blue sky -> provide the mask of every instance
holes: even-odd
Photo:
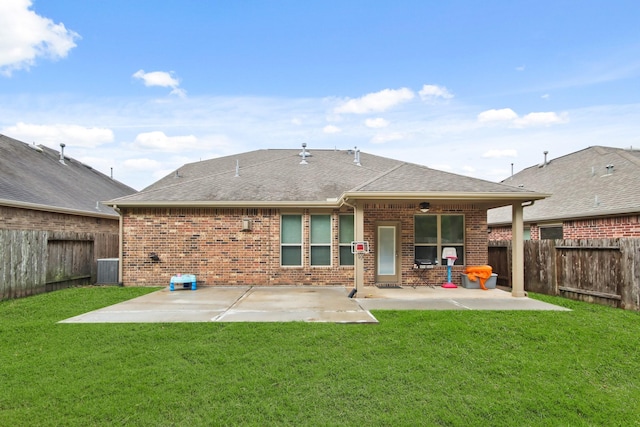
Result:
[[[65,153],[98,169],[139,190],[185,163],[262,148],[297,148],[305,141],[311,149],[347,149],[356,146],[364,151],[493,181],[509,177],[512,162],[516,171],[541,162],[546,149],[551,159],[594,145],[640,148],[640,1],[470,1],[373,1],[241,1],[1,0],[0,5],[0,132],[20,140],[58,148],[60,142],[66,143]]]

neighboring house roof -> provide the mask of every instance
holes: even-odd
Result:
[[[111,178],[72,158],[64,156],[64,165],[60,160],[60,153],[49,148],[39,145],[30,145],[0,134],[0,205],[100,217],[115,217],[119,215],[110,207],[100,202],[132,194],[135,190]]]
[[[418,199],[459,201],[464,200],[482,202],[492,206],[503,206],[513,200],[532,200],[544,197],[543,195],[519,188],[440,171],[414,164],[359,152],[360,166],[355,162],[354,152],[350,150],[311,150],[312,157],[306,158],[306,164],[302,164],[301,150],[283,149],[256,150],[255,151],[188,164],[136,194],[109,201],[110,205],[129,206],[302,206],[328,207],[338,206],[347,199]]]
[[[549,198],[535,202],[534,206],[524,207],[524,222],[549,222],[571,219],[632,214],[640,213],[640,150],[593,146],[552,160],[523,170],[502,182],[516,187],[553,194]],[[488,223],[494,225],[507,224],[511,223],[511,210],[503,208],[488,211]]]

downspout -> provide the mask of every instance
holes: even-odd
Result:
[[[119,243],[118,248],[119,252],[118,259],[119,257],[118,272],[118,285],[123,287],[123,228],[124,230],[123,223],[123,215],[120,209],[117,205],[113,205],[113,209],[119,214]]]

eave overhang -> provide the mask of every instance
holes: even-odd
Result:
[[[332,199],[328,201],[230,201],[115,201],[105,202],[116,209],[123,208],[143,207],[156,208],[167,208],[171,207],[176,208],[204,208],[208,207],[213,208],[278,208],[282,207],[287,208],[332,208],[340,206],[337,199]]]
[[[479,203],[488,208],[504,206],[517,202],[528,202],[543,199],[551,195],[533,192],[521,193],[495,193],[445,192],[368,192],[357,191],[344,193],[340,198],[329,198],[324,201],[209,201],[180,201],[176,200],[168,201],[152,200],[146,201],[124,200],[112,200],[104,203],[115,208],[159,208],[163,207],[202,208],[206,207],[215,208],[338,208],[346,203],[358,200],[393,200],[416,201],[436,201],[446,203]]]
[[[4,206],[25,209],[49,212],[72,215],[88,217],[102,218],[114,220],[118,219],[118,215],[114,213],[112,214],[100,212],[93,212],[77,209],[66,208],[48,205],[38,204],[4,199],[0,199],[0,206]]]
[[[531,192],[522,193],[472,192],[362,192],[358,191],[344,193],[341,199],[344,201],[367,200],[402,200],[423,201],[449,203],[478,203],[487,206],[487,208],[492,208],[504,206],[519,202],[524,203],[539,200],[550,197],[550,194]]]
[[[597,212],[574,214],[570,214],[563,216],[554,216],[530,218],[524,218],[524,223],[530,224],[533,223],[552,223],[554,222],[559,223],[564,221],[577,220],[603,218],[617,217],[624,216],[639,215],[640,211],[631,211],[627,209],[622,209],[620,210],[614,210],[603,212]],[[510,226],[512,221],[494,221],[487,224],[490,226]]]

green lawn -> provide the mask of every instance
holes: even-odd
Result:
[[[226,425],[364,425],[523,426],[640,425],[640,314],[556,298],[535,296],[546,301],[571,308],[573,312],[376,311],[380,325],[348,325],[306,323],[61,324],[57,321],[143,294],[153,289],[108,287],[70,289],[0,304],[0,426],[65,426],[116,425],[171,426]]]

